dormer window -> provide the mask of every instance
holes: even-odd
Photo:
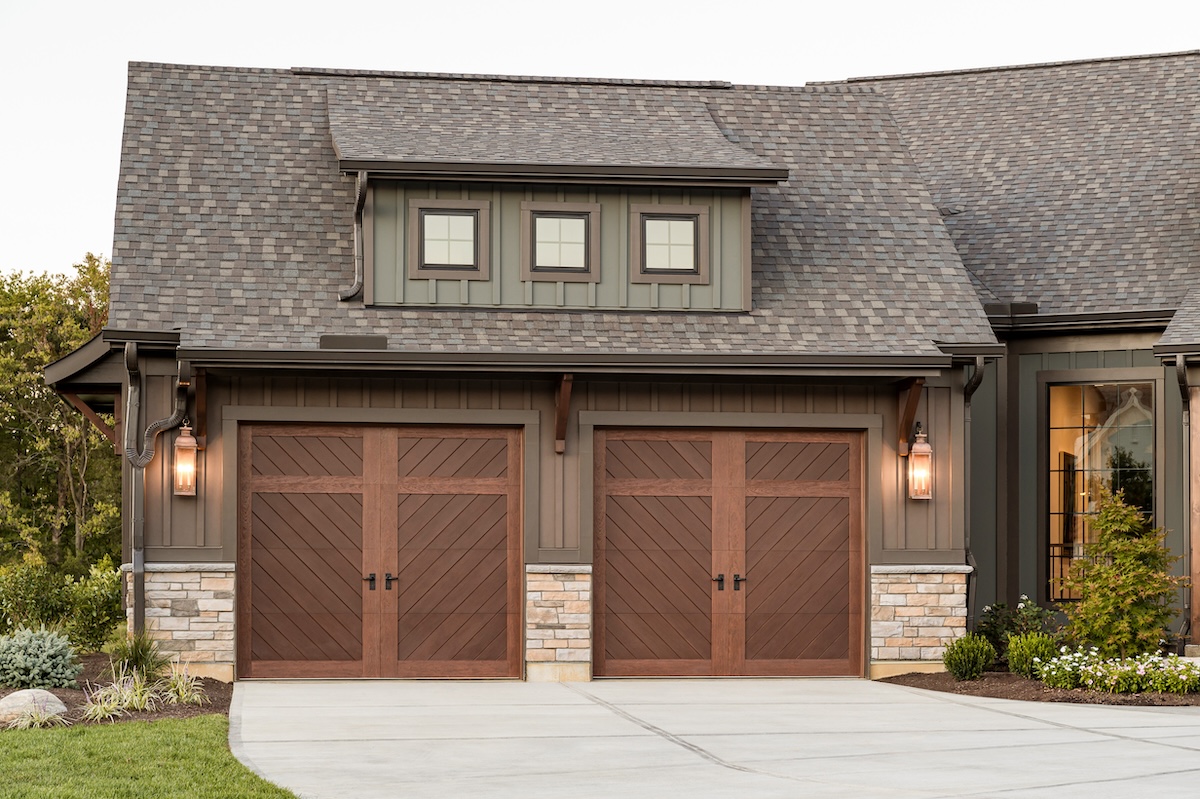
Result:
[[[410,202],[410,244],[409,261],[411,278],[485,280],[489,279],[489,201],[420,199]]]
[[[523,202],[521,206],[522,222],[521,238],[522,252],[522,280],[530,281],[597,282],[599,278],[599,228],[600,204],[582,203]]]
[[[709,215],[707,206],[632,205],[630,226],[631,260],[631,281],[637,283],[684,283],[703,284],[709,281]]]

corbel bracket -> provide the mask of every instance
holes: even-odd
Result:
[[[85,402],[75,393],[62,393],[63,398],[87,419],[111,442],[118,453],[120,449],[119,441],[115,430],[111,427]]]
[[[924,378],[916,377],[907,379],[902,385],[901,391],[905,392],[900,407],[899,427],[897,432],[899,440],[898,451],[901,456],[908,456],[910,439],[917,410],[924,387]]]
[[[568,373],[561,376],[557,389],[555,405],[556,409],[555,418],[555,452],[560,455],[565,452],[565,442],[573,379],[573,375]]]

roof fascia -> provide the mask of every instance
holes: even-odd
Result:
[[[1040,314],[988,315],[989,323],[997,334],[1003,333],[1010,336],[1021,335],[1035,335],[1048,332],[1093,332],[1098,328],[1109,330],[1129,330],[1162,329],[1169,324],[1175,313],[1175,309],[1154,309],[1142,311],[1082,313],[1070,314]]]
[[[47,365],[43,371],[44,382],[57,390],[59,384],[71,382],[75,378],[103,363],[113,353],[113,346],[103,339],[103,331],[94,336],[87,342],[61,358]]]
[[[391,177],[408,179],[507,182],[550,181],[572,183],[638,185],[753,186],[773,186],[789,179],[789,170],[781,167],[667,167],[600,165],[513,164],[422,162],[398,162],[385,160],[341,159],[338,166],[345,172],[367,171],[374,177]]]

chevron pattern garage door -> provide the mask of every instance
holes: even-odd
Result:
[[[596,433],[596,495],[597,675],[860,675],[863,668],[863,572],[860,434],[843,432],[603,430]]]
[[[245,425],[239,433],[239,502],[238,671],[240,677],[518,676],[520,663],[520,437],[512,429],[425,427],[396,428]]]

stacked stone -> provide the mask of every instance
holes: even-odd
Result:
[[[971,567],[961,566],[873,566],[871,578],[871,661],[905,660],[918,661],[940,661],[946,645],[965,633],[967,612],[967,577]]]
[[[592,654],[592,578],[590,566],[531,565],[526,568],[526,652],[527,676],[530,680],[583,681],[590,679]]]
[[[146,629],[157,642],[162,653],[188,664],[191,674],[229,680],[233,678],[235,635],[234,573],[232,564],[155,564],[147,567],[145,577]],[[127,617],[132,625],[132,597],[127,602]],[[127,586],[131,588],[131,575],[127,575]]]

